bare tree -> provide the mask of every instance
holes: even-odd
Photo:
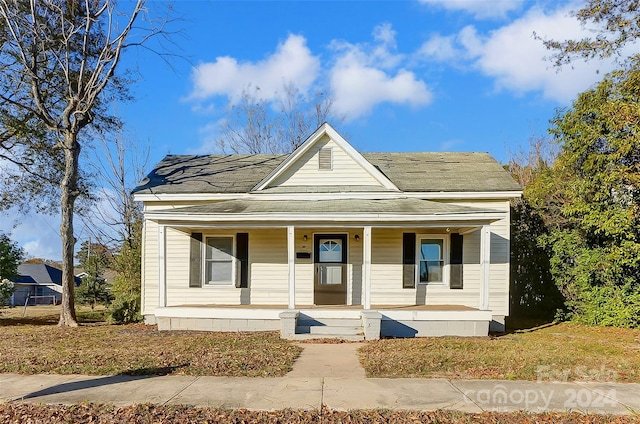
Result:
[[[559,154],[559,146],[549,137],[533,135],[529,140],[527,149],[520,147],[518,150],[509,152],[510,158],[508,164],[507,169],[512,176],[520,185],[523,188],[533,182],[537,175],[545,170],[550,168]]]
[[[63,292],[59,326],[77,326],[74,304],[74,285],[73,264],[75,239],[73,229],[77,198],[83,194],[80,176],[80,156],[84,139],[93,131],[115,126],[118,122],[107,115],[106,107],[111,101],[128,99],[128,81],[117,73],[124,51],[133,46],[145,46],[153,36],[164,35],[165,19],[157,25],[146,15],[145,0],[137,0],[127,9],[118,9],[116,0],[91,0],[73,1],[51,0],[0,0],[0,105],[2,110],[0,134],[16,143],[10,147],[12,152],[18,151],[14,163],[28,173],[28,158],[20,152],[31,152],[42,163],[51,162],[61,175],[59,183],[61,221]],[[41,147],[21,143],[34,128],[42,131],[46,146]]]
[[[256,154],[261,153],[288,153],[294,150],[317,128],[323,123],[331,119],[338,122],[342,122],[343,118],[337,116],[333,109],[333,99],[321,92],[317,92],[311,97],[304,96],[292,83],[284,84],[282,92],[277,97],[275,101],[270,101],[260,97],[260,88],[249,86],[243,92],[238,102],[230,107],[229,117],[221,125],[221,137],[218,141],[218,146],[223,152]]]
[[[85,226],[97,240],[106,245],[117,246],[134,238],[135,222],[141,218],[141,205],[134,201],[132,193],[133,188],[144,178],[149,159],[150,149],[149,145],[136,143],[120,130],[113,134],[102,135],[90,167],[91,173],[101,185],[98,198],[92,200],[94,207],[88,209],[82,216]]]

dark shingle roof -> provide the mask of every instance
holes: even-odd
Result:
[[[18,275],[14,280],[15,283],[34,285],[61,285],[62,281],[62,271],[59,269],[46,264],[40,263],[38,264],[22,264],[18,266]],[[79,285],[81,281],[78,277],[74,277],[76,285]]]
[[[488,153],[364,153],[363,157],[390,179],[400,190],[410,192],[475,192],[520,190],[519,186],[502,167]],[[249,191],[287,158],[287,155],[216,155],[202,156],[168,155],[157,166],[134,190],[135,193],[171,194],[178,193],[245,193]],[[305,186],[298,191],[308,191]],[[294,187],[286,191],[296,191]]]
[[[500,164],[487,153],[475,152],[443,152],[439,153],[423,152],[421,153],[362,153],[363,157],[380,170],[402,191],[433,192],[456,192],[501,191],[520,190],[519,186]]]
[[[205,156],[167,155],[155,168],[133,191],[143,193],[244,193],[249,191],[283,161],[288,155],[269,155],[265,154],[249,155],[241,154],[237,155],[211,155]]]

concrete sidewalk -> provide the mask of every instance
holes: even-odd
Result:
[[[324,405],[335,410],[382,408],[402,410],[457,410],[467,412],[526,410],[532,412],[557,411],[578,411],[587,413],[626,414],[640,411],[640,384],[538,382],[487,380],[408,379],[366,378],[356,356],[357,344],[304,344],[304,351],[288,376],[276,378],[247,378],[168,376],[131,377],[127,376],[38,375],[26,376],[0,373],[0,402],[17,401],[52,404],[74,404],[85,402],[125,405],[147,403],[176,405],[181,404],[221,408],[245,408],[253,410],[302,409],[320,408]]]
[[[2,374],[0,378],[0,402],[20,401],[51,404],[75,404],[83,402],[109,403],[121,406],[139,403],[149,403],[174,405],[181,404],[221,408],[245,408],[254,410],[301,409],[319,408],[323,405],[336,410],[375,408],[410,410],[457,410],[467,412],[528,410],[532,412],[555,411],[578,411],[587,413],[628,414],[640,410],[640,384],[590,383],[545,383],[514,381],[480,380],[352,378],[326,377],[301,378],[297,377],[263,378],[197,377],[177,376],[139,377],[119,376],[96,377],[88,376],[39,375],[29,376]]]

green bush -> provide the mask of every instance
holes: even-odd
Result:
[[[108,311],[110,321],[118,323],[128,323],[137,322],[142,319],[140,312],[140,298],[133,296],[127,298],[126,296],[118,296],[112,303]]]

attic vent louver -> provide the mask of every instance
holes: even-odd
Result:
[[[331,170],[332,168],[332,149],[330,148],[321,148],[319,151],[319,170]]]

